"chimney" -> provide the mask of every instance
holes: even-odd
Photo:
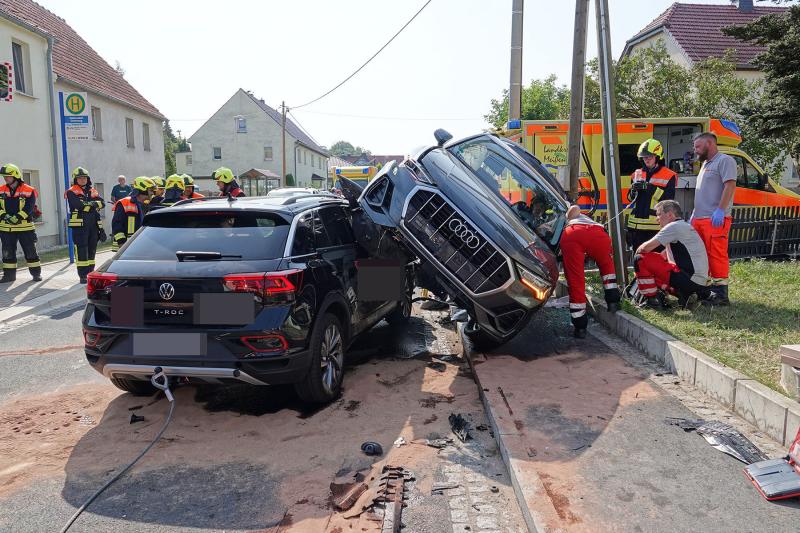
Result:
[[[740,12],[745,13],[752,13],[754,9],[753,0],[739,0],[738,4],[738,8]]]

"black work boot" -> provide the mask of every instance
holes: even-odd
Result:
[[[619,301],[615,301],[617,302],[607,302],[607,310],[612,314],[617,312],[621,310],[621,305]]]
[[[661,300],[657,295],[652,297],[648,297],[637,307],[648,309],[663,310],[665,307]]]
[[[585,339],[587,336],[587,329],[585,328],[580,328],[576,327],[574,328],[574,332],[573,334],[575,338],[581,339]]]
[[[0,283],[11,283],[16,281],[16,269],[3,268],[3,275],[1,279],[0,278]]]
[[[711,285],[708,297],[702,301],[702,304],[708,306],[730,306],[730,301],[728,297],[728,285]]]
[[[699,298],[696,293],[685,294],[679,293],[678,296],[678,304],[681,309],[685,309],[692,310],[696,309],[700,304]]]
[[[30,267],[29,270],[32,277],[33,281],[38,282],[42,281],[41,272],[41,267]]]

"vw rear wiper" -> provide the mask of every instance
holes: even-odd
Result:
[[[201,261],[209,261],[227,259],[242,259],[241,255],[222,254],[221,252],[195,251],[176,251],[176,256],[180,262],[188,260]]]

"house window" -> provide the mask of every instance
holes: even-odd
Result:
[[[143,147],[145,151],[151,151],[150,143],[150,139],[149,124],[143,122],[142,126],[143,140]]]
[[[36,189],[36,204],[41,212],[44,213],[42,202],[42,196],[40,188],[40,183],[39,172],[34,170],[22,170],[23,181]],[[44,216],[34,220],[34,222],[42,222]]]
[[[192,156],[191,154],[187,154],[186,157],[186,165],[188,166],[192,165]]]
[[[128,148],[135,148],[134,137],[134,121],[130,118],[125,118],[126,134],[126,142]]]
[[[12,41],[12,53],[14,73],[14,82],[16,91],[27,94],[32,94],[30,83],[30,66],[28,45],[17,41]]]
[[[236,117],[235,119],[236,125],[236,129],[237,133],[247,133],[247,128],[246,119],[242,117]]]
[[[269,161],[273,160],[273,148],[270,146],[265,146],[264,149],[264,159],[265,161]]]
[[[221,160],[222,158],[222,151],[221,147],[213,147],[213,159],[216,160]]]
[[[303,151],[303,164],[306,165],[307,163],[307,152],[305,151]]]
[[[100,108],[92,106],[91,109],[92,131],[93,139],[99,141],[103,141],[102,132],[102,121],[101,112]]]

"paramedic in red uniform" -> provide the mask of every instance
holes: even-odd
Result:
[[[585,339],[588,320],[586,313],[587,300],[585,292],[585,279],[584,262],[587,255],[598,265],[602,279],[608,310],[612,312],[619,310],[620,294],[615,273],[611,240],[601,224],[582,214],[578,206],[574,205],[567,210],[567,223],[560,241],[565,276],[568,285],[570,313],[575,337]]]
[[[711,131],[697,135],[694,141],[695,153],[702,164],[696,184],[694,210],[690,222],[702,239],[708,254],[709,274],[711,281],[711,297],[702,303],[710,305],[729,305],[728,289],[729,267],[728,247],[730,230],[732,222],[732,206],[736,188],[737,168],[735,160],[730,156],[718,151],[716,136]]]

